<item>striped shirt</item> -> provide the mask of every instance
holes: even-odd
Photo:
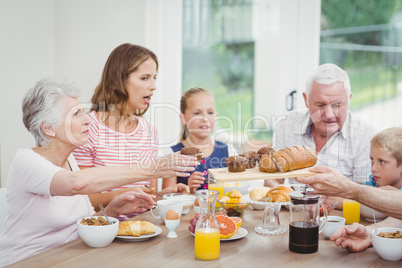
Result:
[[[88,114],[91,120],[89,128],[89,134],[88,143],[76,149],[73,153],[79,166],[88,167],[113,166],[131,165],[137,163],[145,163],[155,160],[158,155],[158,139],[156,129],[151,125],[146,122],[146,120],[139,116],[135,116],[138,123],[136,128],[132,132],[124,133],[119,132],[112,129],[107,126],[100,120],[95,111]],[[118,189],[136,186],[150,185],[150,180],[146,180],[117,188]]]
[[[317,157],[317,165],[326,166],[330,166],[338,170],[347,178],[357,183],[363,183],[367,181],[371,171],[370,148],[370,140],[375,134],[374,128],[364,123],[348,110],[347,118],[341,130],[333,134],[318,154]],[[291,111],[280,119],[277,123],[273,139],[273,147],[276,150],[292,146],[306,146],[316,150],[316,146],[311,131],[310,127],[312,123],[308,110],[303,110]]]

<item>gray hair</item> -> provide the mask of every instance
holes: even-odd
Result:
[[[40,80],[24,96],[22,105],[23,117],[23,122],[28,131],[34,136],[37,145],[46,148],[49,144],[51,140],[43,131],[41,128],[41,123],[46,128],[52,127],[56,131],[60,125],[61,121],[62,108],[57,105],[57,101],[67,96],[75,98],[80,97],[80,91],[75,85],[75,84],[64,79],[56,77],[49,77]]]
[[[348,99],[348,104],[350,101],[351,87],[349,77],[345,71],[336,65],[328,63],[320,66],[312,72],[306,81],[306,88],[305,93],[308,100],[314,82],[321,84],[329,85],[333,84],[337,82],[343,82],[344,88],[346,92]]]

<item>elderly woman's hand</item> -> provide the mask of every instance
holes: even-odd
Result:
[[[144,193],[129,191],[131,192],[126,192],[113,198],[113,199],[105,209],[107,214],[110,216],[115,217],[120,214],[124,214],[139,213],[144,212],[151,208],[155,205],[155,201],[153,200],[151,195]]]
[[[185,155],[181,155],[178,151],[177,153],[173,153],[160,158],[152,162],[150,167],[152,173],[157,175],[157,177],[162,178],[169,178],[174,176],[185,177],[190,176],[189,172],[194,171],[194,167],[200,164],[195,157]]]

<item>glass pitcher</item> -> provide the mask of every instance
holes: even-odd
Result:
[[[219,225],[216,219],[215,214],[215,204],[219,195],[219,192],[214,190],[199,190],[195,193],[200,205],[200,213],[199,218],[196,225],[195,232],[195,257],[200,260],[214,260],[219,258],[220,254],[220,238]]]
[[[299,191],[291,192],[289,195],[291,199],[290,210],[289,233],[289,250],[298,253],[315,253],[318,249],[319,235],[327,221],[327,210],[324,204],[318,200],[321,198],[314,191]],[[322,207],[324,213],[323,220],[320,219],[320,207]]]

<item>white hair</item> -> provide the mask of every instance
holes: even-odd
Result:
[[[62,110],[60,106],[57,105],[57,101],[67,96],[75,98],[80,97],[80,91],[75,85],[75,84],[64,79],[56,77],[49,77],[40,80],[24,96],[22,105],[23,117],[23,122],[28,131],[34,136],[37,146],[46,147],[48,146],[51,140],[43,131],[41,127],[42,122],[45,128],[53,128],[55,131],[60,126]]]
[[[320,66],[313,71],[309,76],[306,81],[306,86],[305,93],[308,100],[314,82],[321,84],[329,85],[333,84],[337,82],[343,82],[344,87],[346,94],[348,98],[348,104],[350,101],[351,87],[349,77],[345,71],[336,65],[328,63]]]

